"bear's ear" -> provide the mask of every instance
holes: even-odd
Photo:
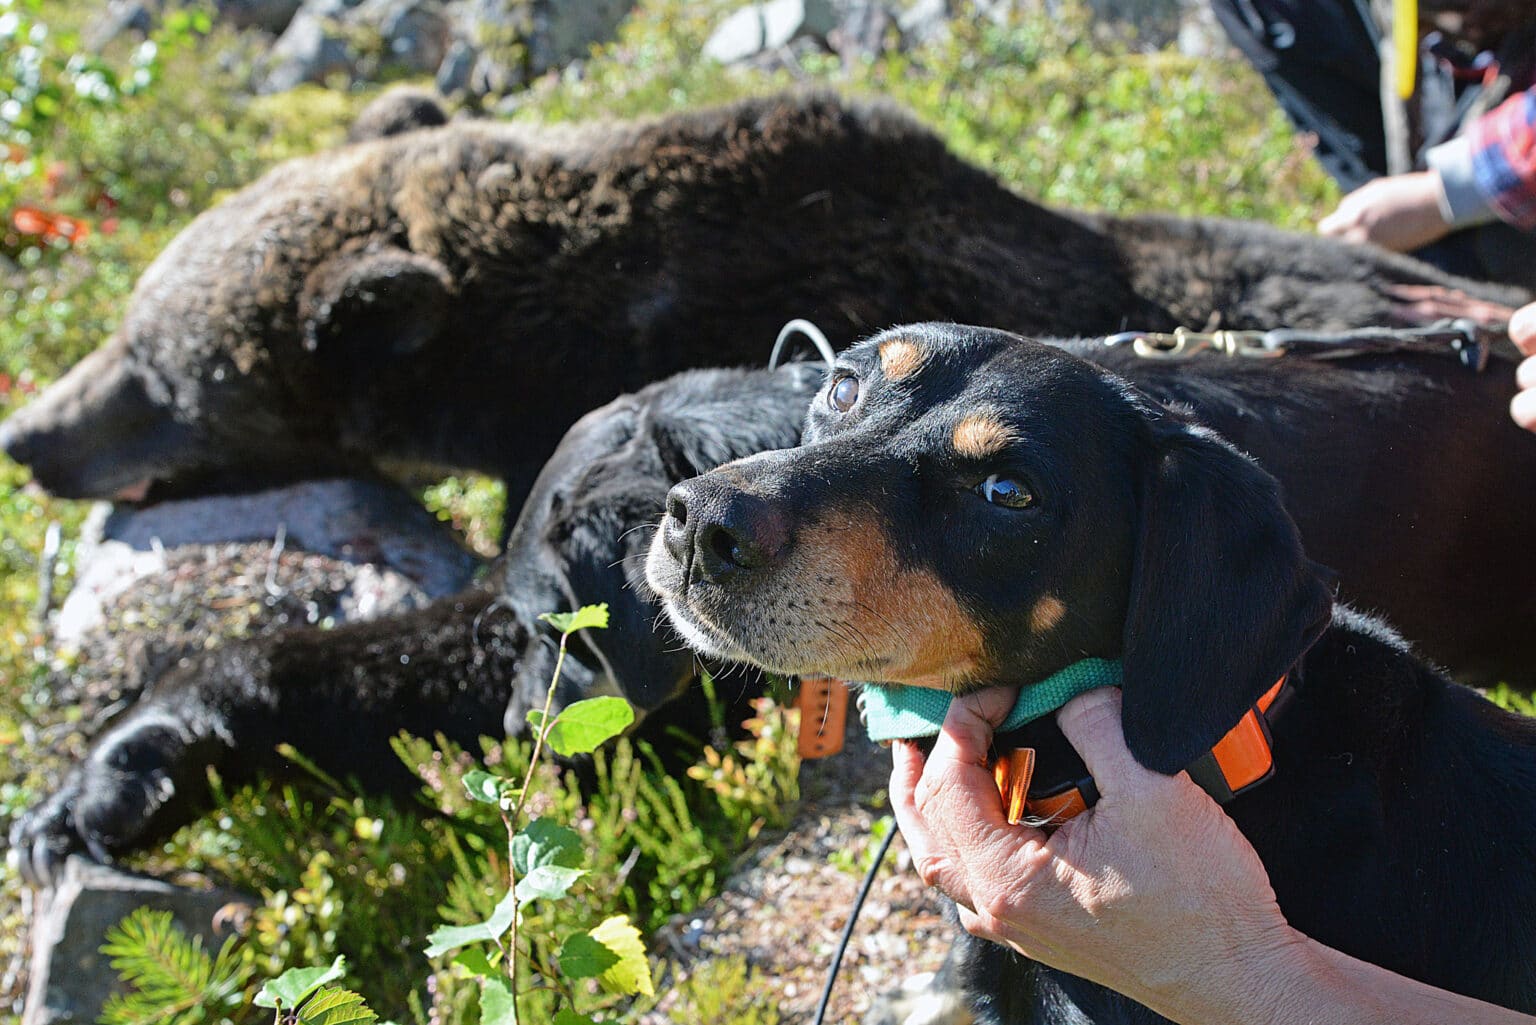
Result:
[[[448,119],[435,94],[417,87],[399,86],[387,90],[363,108],[348,131],[347,142],[357,142],[390,137],[421,128],[445,125]]]
[[[1283,508],[1278,484],[1255,463],[1215,436],[1185,424],[1154,424],[1152,450],[1142,472],[1137,547],[1124,635],[1122,717],[1127,746],[1144,766],[1162,773],[1175,774],[1210,749],[1313,643],[1331,619],[1332,600],[1326,571],[1305,558],[1297,528]]]
[[[325,353],[343,344],[363,348],[375,354],[408,355],[421,349],[437,336],[445,320],[454,290],[448,269],[432,258],[397,248],[338,254],[320,265],[309,277],[300,304],[304,348]]]

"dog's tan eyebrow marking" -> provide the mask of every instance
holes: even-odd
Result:
[[[984,459],[999,453],[1018,440],[1016,432],[991,413],[979,413],[965,417],[956,424],[952,434],[952,443],[956,453],[963,457],[973,459]]]
[[[1045,633],[1052,629],[1062,620],[1067,610],[1061,599],[1054,595],[1046,594],[1036,603],[1030,614],[1030,627],[1034,633]]]
[[[917,343],[905,338],[894,338],[882,343],[878,350],[883,373],[888,380],[900,380],[913,374],[921,367],[926,357],[926,353]]]

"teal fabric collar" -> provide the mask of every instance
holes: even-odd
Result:
[[[859,695],[867,736],[876,742],[936,736],[951,704],[952,695],[947,692],[925,687],[880,684],[863,686]],[[998,728],[998,733],[1014,729],[1056,710],[1077,695],[1099,687],[1121,685],[1121,664],[1115,660],[1091,658],[1070,665],[1045,679],[1021,688],[1017,702],[1007,718]]]

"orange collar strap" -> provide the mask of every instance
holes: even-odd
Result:
[[[1214,747],[1187,768],[1190,778],[1223,804],[1269,779],[1275,773],[1269,726],[1271,713],[1278,714],[1288,677],[1282,676]],[[999,754],[992,768],[1010,823],[1030,822],[1051,830],[1095,804],[1100,794],[1077,758],[1077,771],[1046,780],[1036,773],[1036,752],[1033,747],[1021,746]]]

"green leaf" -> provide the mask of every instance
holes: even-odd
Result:
[[[231,936],[215,958],[203,950],[200,937],[188,937],[174,922],[171,912],[139,907],[107,931],[101,951],[109,957],[112,968],[130,985],[128,991],[113,994],[102,1008],[100,1019],[106,1025],[139,1025],[144,1022],[183,1023],[200,1021],[226,1007],[237,1006],[250,971],[235,953],[236,940]]]
[[[549,729],[546,741],[557,753],[565,757],[593,752],[606,741],[622,733],[634,720],[634,708],[622,697],[604,696],[577,701],[563,709]]]
[[[574,612],[562,613],[546,613],[539,616],[541,620],[548,622],[563,634],[568,634],[587,628],[606,629],[609,623],[609,610],[606,602],[601,604],[583,606]]]
[[[517,1025],[516,1001],[509,982],[504,976],[493,976],[483,980],[480,992],[480,1005],[481,1025]]]
[[[571,886],[585,871],[581,866],[584,856],[581,837],[572,830],[543,817],[534,821],[513,837],[510,847],[511,858],[519,879],[516,890],[519,901],[539,898],[554,899],[564,896]]]
[[[541,709],[530,709],[526,714],[527,721],[531,729],[536,735],[541,734],[545,731],[546,723],[553,717],[547,717],[545,712]]]
[[[577,932],[567,937],[559,956],[559,965],[562,973],[573,980],[597,977],[620,963],[619,955],[589,933]]]
[[[497,906],[487,921],[467,926],[442,926],[428,936],[429,944],[425,951],[426,956],[435,957],[468,944],[498,939],[508,931],[513,920],[516,902],[514,893],[509,892]]]
[[[551,865],[569,868],[580,867],[584,857],[582,841],[578,833],[546,817],[542,817],[531,822],[514,836],[509,847],[514,868],[521,875],[526,875],[539,866]]]
[[[597,976],[600,987],[611,993],[629,995],[641,994],[655,996],[643,941],[639,930],[629,922],[627,916],[610,917],[590,932],[591,937],[617,956],[618,962]]]
[[[511,781],[486,771],[477,769],[466,773],[461,780],[470,799],[482,803],[499,804],[505,791],[509,788]]]
[[[346,957],[339,954],[329,967],[293,968],[266,982],[256,996],[254,1002],[258,1007],[295,1009],[312,993],[322,985],[341,979],[346,973]]]
[[[498,969],[484,950],[477,947],[472,947],[461,951],[454,959],[452,963],[471,975],[479,977],[494,977],[498,975]]]
[[[318,993],[303,1006],[299,1014],[300,1025],[370,1025],[377,1020],[377,1015],[365,1005],[364,998],[353,992],[340,988],[330,988]]]
[[[647,996],[655,995],[641,934],[624,915],[609,918],[589,932],[571,934],[563,945],[559,958],[560,971],[572,979],[595,978],[606,992],[625,995],[643,994]]]
[[[562,1009],[554,1015],[551,1025],[600,1025],[595,1019],[568,1009]]]
[[[541,866],[517,880],[516,893],[519,901],[527,902],[537,899],[558,899],[564,897],[577,879],[586,874],[585,869],[550,866]]]

